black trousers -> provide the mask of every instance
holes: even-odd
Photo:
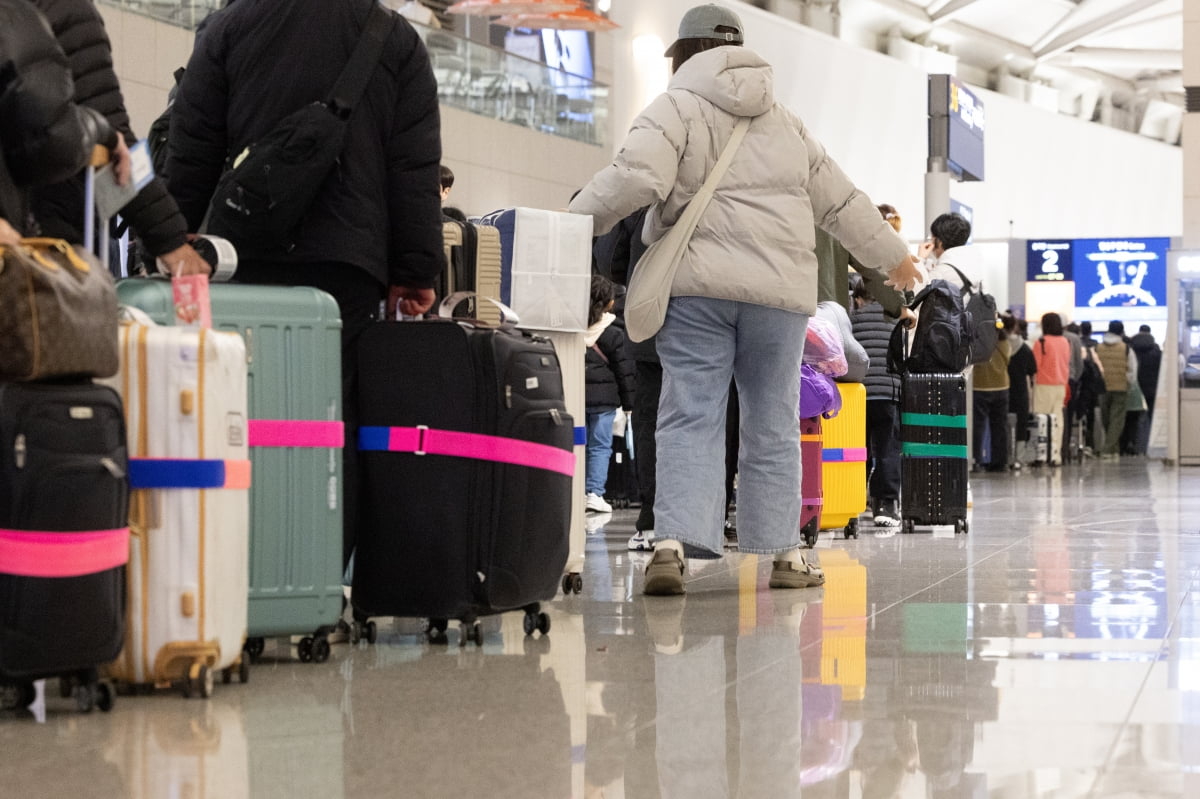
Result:
[[[358,367],[357,344],[359,336],[379,317],[380,304],[385,295],[384,287],[362,269],[343,263],[268,264],[256,263],[241,263],[236,278],[237,282],[257,284],[309,286],[329,293],[338,303],[342,319],[342,409],[345,432],[343,456],[343,565],[347,564],[354,547],[360,522],[360,508],[359,457],[357,445],[358,399]]]
[[[1009,403],[1008,390],[986,391],[975,390],[973,394],[974,419],[973,444],[976,460],[980,466],[990,467],[997,470],[1007,467],[1008,453],[1008,435],[1007,420]],[[990,431],[990,446],[989,459],[986,463],[982,459],[984,434],[985,429]]]
[[[635,462],[641,502],[641,506],[636,525],[638,531],[654,530],[654,504],[656,489],[656,438],[658,409],[662,386],[663,369],[660,363],[640,360],[636,362],[634,413],[634,432]]]
[[[894,507],[899,500],[901,488],[901,472],[900,407],[898,403],[888,400],[867,400],[866,407],[867,447],[869,474],[869,492],[874,504],[873,511],[886,504]]]

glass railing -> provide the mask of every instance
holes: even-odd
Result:
[[[438,85],[439,100],[445,105],[587,143],[602,145],[607,122],[609,89],[605,85],[442,30],[432,29],[413,23],[425,42]]]
[[[609,90],[607,86],[451,33],[412,23],[426,44],[437,82],[440,102],[448,106],[590,144],[603,145],[607,125]],[[175,0],[160,2],[141,0],[101,0],[107,4],[183,27],[193,28],[211,13],[224,5],[226,0]]]
[[[100,0],[105,4],[122,8],[128,11],[150,17],[154,19],[187,28],[193,29],[210,14],[224,6],[228,0],[162,0],[158,2],[151,0]]]

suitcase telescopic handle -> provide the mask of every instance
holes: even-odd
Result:
[[[438,307],[437,317],[447,319],[454,319],[453,310],[459,303],[469,299],[483,300],[490,303],[501,311],[501,326],[515,326],[520,324],[519,315],[510,307],[492,298],[480,295],[472,291],[458,291],[447,296]]]

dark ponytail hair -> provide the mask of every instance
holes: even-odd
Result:
[[[589,326],[596,324],[601,318],[615,298],[614,284],[602,275],[596,274],[592,276],[591,291],[591,303],[589,308],[588,321]]]
[[[677,72],[684,63],[693,56],[699,53],[722,46],[741,46],[741,42],[732,42],[724,39],[710,38],[690,38],[678,40],[674,45],[672,56],[672,73]],[[739,34],[739,30],[729,26],[719,25],[714,28],[715,33],[728,33]]]

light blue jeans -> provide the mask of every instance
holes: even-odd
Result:
[[[586,447],[586,474],[585,479],[586,493],[604,497],[612,450],[612,438],[616,409],[597,413],[587,412],[586,417],[587,438]]]
[[[656,439],[657,449],[656,537],[681,541],[690,557],[719,558],[723,550],[726,412],[730,378],[736,379],[741,410],[737,522],[739,551],[771,555],[800,546],[800,453],[798,412],[800,368],[808,316],[741,302],[697,297],[672,297],[666,319],[657,337],[657,349],[664,370]]]

